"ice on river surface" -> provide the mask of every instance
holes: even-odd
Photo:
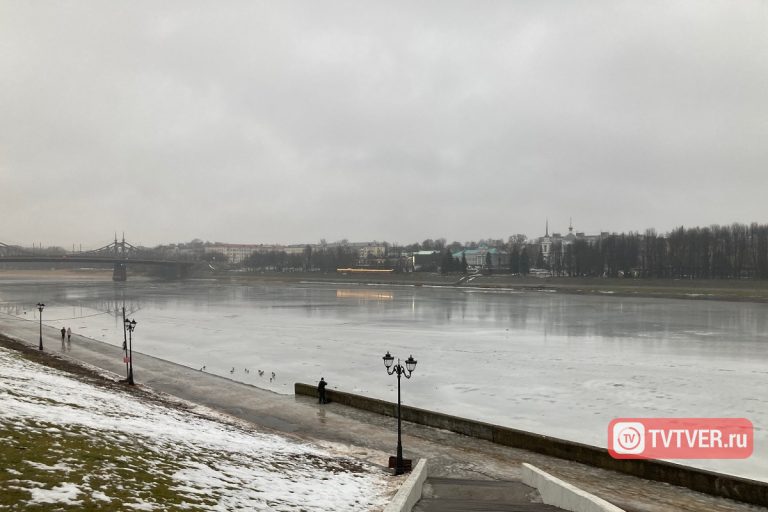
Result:
[[[768,398],[768,305],[712,301],[631,298],[449,288],[338,285],[309,283],[251,286],[202,281],[172,283],[13,283],[2,286],[0,298],[8,312],[35,319],[33,305],[45,296],[44,323],[54,326],[71,325],[76,333],[117,345],[122,343],[121,319],[113,314],[124,303],[137,323],[134,350],[283,393],[292,393],[294,382],[314,383],[324,376],[330,387],[388,400],[396,400],[396,379],[386,375],[381,358],[387,350],[403,360],[412,354],[419,361],[412,379],[403,382],[403,403],[605,447],[608,423],[615,417],[746,417],[755,424],[756,453],[748,460],[687,461],[683,463],[768,481]]]

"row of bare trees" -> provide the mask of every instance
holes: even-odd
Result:
[[[663,237],[651,229],[642,234],[632,232],[605,236],[592,243],[582,240],[564,246],[559,242],[555,242],[549,268],[556,275],[582,276],[586,275],[627,276],[661,278],[768,278],[768,225],[753,223],[749,225],[736,223],[728,226],[713,225],[709,227],[677,228]]]
[[[354,249],[346,246],[340,246],[329,248],[313,249],[308,244],[302,253],[295,253],[289,254],[284,251],[276,251],[256,252],[250,255],[244,262],[245,267],[252,270],[283,271],[287,270],[300,271],[319,270],[323,272],[331,272],[339,268],[352,266],[356,264],[358,255]]]
[[[532,268],[547,268],[552,274],[562,276],[625,276],[655,278],[753,278],[768,279],[768,224],[735,224],[688,228],[680,227],[662,236],[651,228],[643,233],[634,232],[604,235],[595,239],[577,239],[568,245],[561,240],[554,240],[548,259],[541,253],[539,243],[517,234],[506,242],[500,240],[483,240],[481,245],[508,252],[508,270],[513,273],[527,274]],[[302,254],[290,254],[280,251],[254,253],[244,263],[244,267],[255,270],[319,270],[325,272],[356,265],[359,258],[358,251],[346,245],[326,246],[307,246]],[[410,261],[411,254],[419,250],[436,251],[431,265],[417,264],[424,270],[435,270],[439,267],[445,272],[467,272],[466,260],[452,258],[452,253],[476,247],[477,243],[448,242],[442,237],[404,246],[387,245],[387,265],[400,270],[409,269],[403,262]]]

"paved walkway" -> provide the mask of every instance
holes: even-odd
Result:
[[[308,397],[281,395],[134,352],[134,370],[137,383],[230,414],[266,428],[312,441],[340,452],[384,466],[396,443],[396,419],[334,404],[320,405]],[[429,475],[433,477],[496,480],[518,480],[520,475],[520,463],[528,462],[551,474],[613,503],[629,512],[754,512],[768,509],[717,498],[680,488],[504,446],[428,427],[403,423],[403,444],[406,457],[414,459],[425,457],[429,459]],[[120,348],[74,334],[68,356],[123,376],[125,371]],[[37,347],[38,323],[0,314],[0,333]],[[50,352],[61,352],[60,333],[54,328],[43,327],[44,344]]]
[[[423,497],[414,507],[413,512],[556,512],[564,510],[553,506],[541,504],[541,495],[536,489],[517,481],[498,481],[437,478],[427,478],[423,490]]]

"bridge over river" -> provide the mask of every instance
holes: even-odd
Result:
[[[114,242],[95,250],[75,252],[63,254],[53,254],[10,245],[0,242],[0,263],[53,263],[57,264],[68,263],[88,263],[113,264],[113,281],[127,281],[127,265],[147,265],[165,267],[175,278],[182,278],[186,276],[193,263],[188,261],[158,257],[153,251],[134,246],[123,239],[121,242],[116,237]]]

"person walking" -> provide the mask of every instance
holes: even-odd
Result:
[[[63,327],[62,326],[60,333],[61,331],[61,336],[62,344],[65,341],[66,329]]]
[[[71,342],[71,336],[72,334],[71,327],[68,327],[66,331],[67,337],[67,341],[70,342]]]
[[[326,396],[325,390],[327,383],[322,376],[317,387],[319,398],[319,403],[322,404],[328,403]]]

